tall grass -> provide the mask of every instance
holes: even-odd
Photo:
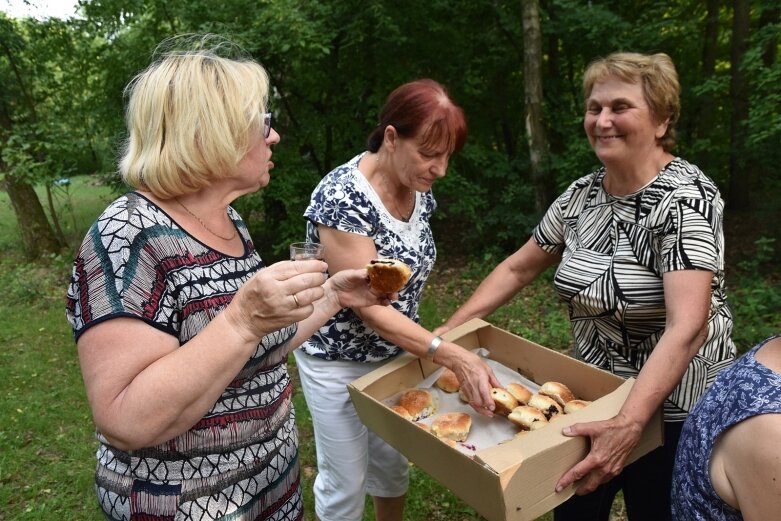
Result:
[[[0,419],[0,520],[50,520],[88,521],[102,518],[92,488],[96,445],[91,417],[80,375],[75,345],[64,315],[64,296],[73,252],[29,263],[20,256],[18,231],[6,193],[0,192],[0,283],[4,298],[0,299]],[[777,282],[780,269],[767,260],[773,258],[773,240],[763,239],[758,243],[759,255],[748,251],[731,283],[731,303],[736,315],[736,341],[743,350],[769,333],[781,331],[781,309]],[[494,324],[544,345],[566,351],[571,341],[566,313],[554,295],[549,273],[488,319]],[[499,258],[489,255],[479,258],[453,258],[442,254],[421,307],[421,322],[430,329],[440,324],[471,292]],[[473,510],[422,471],[412,465],[405,519],[462,521],[482,519]],[[72,250],[79,243],[89,225],[113,197],[110,190],[86,178],[77,178],[59,198],[61,222]],[[302,480],[307,519],[314,519],[312,489],[316,466],[311,420],[297,382],[295,365],[291,356],[290,365],[296,389],[294,396],[301,441]],[[623,519],[622,504],[617,502],[613,519]],[[371,501],[367,501],[365,520],[373,519]],[[550,514],[539,520],[551,520]]]

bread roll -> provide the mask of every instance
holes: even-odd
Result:
[[[539,394],[551,397],[562,407],[569,401],[573,400],[576,398],[567,386],[559,382],[551,381],[545,383],[540,387]]]
[[[548,421],[547,417],[538,409],[531,406],[523,405],[514,408],[508,416],[508,419],[513,423],[525,431],[538,429],[547,425]]]
[[[447,438],[438,437],[436,438],[445,443],[453,448],[457,448],[457,442],[454,440]]]
[[[510,383],[504,388],[522,405],[526,405],[530,399],[533,393],[527,388],[523,385],[519,383]]]
[[[427,432],[430,432],[430,426],[427,424],[420,422],[414,422],[416,425]]]
[[[411,389],[404,392],[399,399],[399,405],[406,409],[414,420],[419,420],[430,416],[434,411],[434,404],[432,395],[428,391],[421,389]]]
[[[464,402],[467,403],[469,403],[469,399],[467,397],[465,392],[463,388],[460,388],[458,392],[459,399]]]
[[[536,408],[543,412],[548,419],[554,415],[563,413],[563,408],[552,398],[548,396],[540,394],[534,394],[529,401],[528,405]]]
[[[438,415],[432,422],[431,427],[431,432],[437,436],[437,437],[451,439],[455,441],[466,441],[471,427],[472,420],[470,415],[462,412],[449,412]]]
[[[371,261],[366,267],[370,282],[371,288],[380,293],[394,293],[399,291],[405,286],[412,274],[410,267],[403,262],[397,259],[376,259]]]
[[[406,408],[399,405],[395,405],[391,407],[393,411],[407,420],[412,420],[412,417],[409,412]]]
[[[591,403],[590,401],[582,400],[578,399],[574,399],[567,402],[564,406],[564,413],[568,414],[572,413],[585,407]]]
[[[444,391],[450,393],[454,393],[460,391],[460,384],[454,372],[449,369],[445,368],[443,372],[440,376],[435,383],[435,385]]]
[[[518,401],[508,392],[504,389],[500,388],[491,388],[491,395],[495,403],[495,408],[493,412],[506,417],[513,409],[519,405]]]

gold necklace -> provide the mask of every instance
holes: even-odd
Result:
[[[217,233],[212,230],[205,224],[203,220],[187,208],[178,198],[174,198],[179,205],[190,215],[196,219],[201,225],[204,229],[213,235],[225,241],[229,241],[233,239],[236,235],[236,230],[234,225],[233,233],[229,237],[225,237]]]
[[[392,194],[389,188],[389,184],[388,184],[386,175],[383,171],[382,177],[386,192],[390,198],[395,210],[399,217],[403,222],[408,222],[411,217],[414,210],[414,204],[415,202],[413,192],[412,190],[409,190],[408,194],[410,197],[410,210],[406,213],[401,211],[398,206],[396,199]]]

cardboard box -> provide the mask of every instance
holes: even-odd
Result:
[[[577,397],[594,401],[588,407],[556,420],[555,424],[498,445],[479,450],[471,457],[447,445],[413,423],[392,412],[383,401],[419,383],[439,368],[436,364],[405,354],[352,383],[348,389],[360,418],[366,425],[488,520],[532,521],[574,495],[574,486],[555,494],[555,485],[564,473],[586,456],[589,441],[580,437],[568,438],[560,433],[561,428],[570,424],[611,418],[618,412],[634,383],[634,379],[626,380],[497,328],[477,318],[449,332],[443,337],[468,349],[487,348],[490,352],[490,358],[518,371],[523,376],[539,384],[552,380],[566,383]],[[658,410],[631,456],[631,462],[663,443],[662,412]]]

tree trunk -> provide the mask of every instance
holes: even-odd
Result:
[[[748,117],[748,79],[742,69],[742,65],[748,42],[750,17],[749,0],[734,0],[733,4],[734,8],[732,29],[730,97],[731,101],[729,184],[727,203],[735,210],[744,210],[750,208],[750,192],[752,184],[752,168],[746,166],[744,160],[746,152],[745,143],[745,123]]]
[[[30,259],[34,259],[46,254],[59,252],[64,246],[63,240],[55,235],[46,216],[42,206],[32,185],[26,182],[18,180],[6,173],[2,188],[6,190],[13,207],[22,240],[22,244],[25,256]]]
[[[702,57],[702,67],[703,83],[714,76],[718,49],[718,24],[720,0],[708,0]],[[712,93],[702,96],[695,114],[692,120],[696,126],[694,134],[695,139],[706,137],[712,133],[712,119],[714,101]]]
[[[535,191],[535,210],[540,214],[546,211],[554,198],[553,182],[549,174],[548,161],[548,146],[543,119],[542,101],[543,97],[541,68],[542,54],[540,21],[538,0],[523,0],[522,5],[522,10],[524,41],[524,78],[526,117],[526,129],[530,158],[531,178]]]

